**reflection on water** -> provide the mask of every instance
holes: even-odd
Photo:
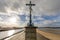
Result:
[[[12,30],[8,31],[8,36],[9,36],[15,33],[15,30]]]
[[[3,37],[11,36],[11,35],[20,31],[24,29],[17,29],[19,30],[14,30],[6,31],[0,32],[0,39],[5,38]],[[9,39],[4,39],[7,40]]]
[[[15,32],[15,30],[11,30],[9,31],[8,31],[7,35],[8,33],[8,37],[9,36],[13,35]],[[9,40],[9,38],[8,38],[4,40]]]

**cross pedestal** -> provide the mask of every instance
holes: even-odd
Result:
[[[36,34],[36,28],[38,27],[33,27],[27,26],[29,27],[25,27],[25,40],[37,40],[37,34],[36,36],[37,32]]]

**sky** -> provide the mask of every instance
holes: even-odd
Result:
[[[32,1],[33,4],[36,4],[36,6],[33,6],[32,9],[33,9],[32,12],[32,19],[35,26],[40,27],[60,27],[60,0],[0,0],[0,26],[3,27],[22,27],[27,26],[27,24],[29,21],[29,7],[24,4],[29,3],[29,1]]]

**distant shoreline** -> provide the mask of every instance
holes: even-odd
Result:
[[[60,29],[60,27],[37,27],[40,28],[47,28],[56,29]]]

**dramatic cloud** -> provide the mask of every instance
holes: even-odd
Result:
[[[54,13],[59,13],[60,9],[60,0],[39,0],[35,1],[37,0],[32,0],[32,3],[35,3],[36,5],[37,6],[33,7],[35,13],[45,13],[46,15],[46,13],[50,15],[51,14],[52,15]],[[24,4],[29,3],[30,0],[2,0],[4,1],[0,0],[0,11],[2,12],[6,11],[6,8],[11,8],[11,10],[13,10],[18,11],[16,10],[20,11],[17,9],[22,9],[22,7],[25,12],[26,8],[28,10],[27,8],[29,7],[25,7],[27,6]]]
[[[2,25],[2,26],[5,25],[6,26],[6,25],[9,26],[11,24],[7,25],[9,21],[9,19],[10,21],[14,20],[16,18],[16,20],[15,21],[18,21],[16,22],[16,25],[15,24],[14,25],[12,24],[11,25],[13,25],[13,26],[15,25],[16,26],[17,25],[17,26],[26,25],[29,19],[29,7],[24,4],[29,3],[30,0],[0,0],[0,27]],[[55,22],[60,22],[59,20],[60,20],[60,0],[31,0],[32,1],[32,3],[36,4],[36,6],[32,7],[33,8],[32,15],[33,15],[33,22],[34,22],[34,24],[38,25],[38,26],[42,27],[42,26],[47,26],[48,25],[49,26],[49,24],[53,23],[54,24]],[[11,20],[10,19],[11,19]],[[59,23],[60,24],[60,23]],[[53,25],[52,25],[53,26]],[[58,26],[58,25],[57,26]]]

